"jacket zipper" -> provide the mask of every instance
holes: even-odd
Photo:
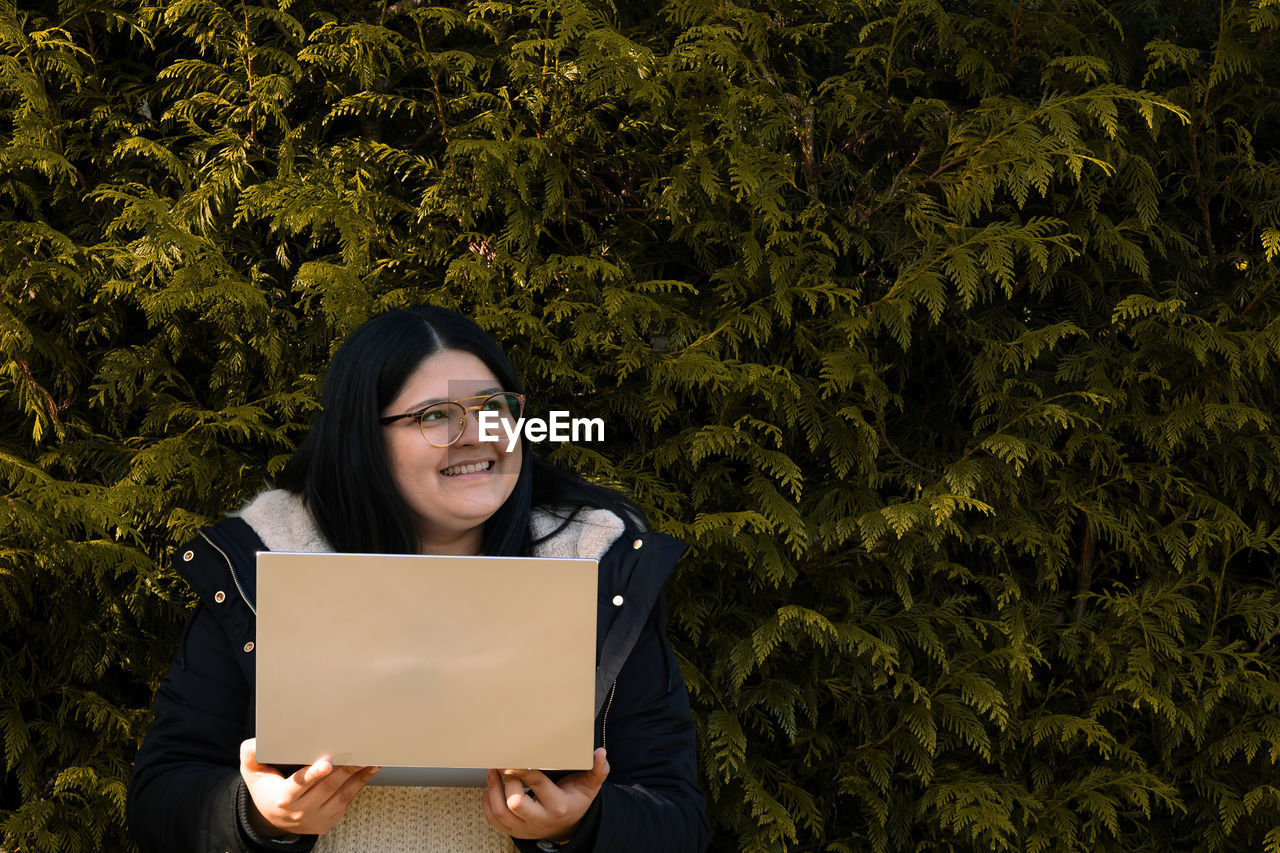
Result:
[[[607,717],[613,700],[617,682],[615,680],[612,685],[609,696],[607,701],[602,720],[602,747],[607,748]]]
[[[256,609],[253,602],[248,597],[230,559],[222,549],[218,546],[202,531],[198,531],[200,536],[223,557],[227,565],[234,583],[241,597],[249,608],[256,618]]]

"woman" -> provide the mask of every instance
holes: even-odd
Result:
[[[200,597],[171,668],[156,696],[156,717],[137,755],[126,803],[130,827],[143,851],[473,851],[524,850],[697,851],[709,838],[702,794],[695,782],[694,730],[683,680],[665,639],[661,586],[685,546],[645,529],[640,513],[626,500],[537,459],[522,445],[478,441],[478,411],[517,417],[524,401],[513,369],[495,343],[471,321],[444,309],[422,306],[380,315],[354,331],[335,356],[325,382],[322,413],[278,480],[281,488],[261,494],[238,515],[204,531],[180,551],[179,568]],[[255,551],[266,550],[582,557],[600,560],[594,767],[553,781],[539,771],[488,772],[486,789],[364,787],[378,767],[335,767],[323,759],[287,775],[256,760],[252,718]],[[299,696],[299,703],[324,702],[324,696]]]

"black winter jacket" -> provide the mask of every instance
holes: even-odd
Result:
[[[155,696],[155,718],[136,756],[127,799],[128,824],[143,853],[309,851],[316,835],[283,842],[258,836],[247,823],[248,792],[239,774],[239,743],[254,734],[253,713],[256,551],[267,550],[254,530],[241,519],[232,518],[203,531],[179,552],[178,566],[199,597],[168,674]],[[622,537],[601,557],[598,604],[595,745],[606,747],[611,772],[574,836],[564,851],[701,852],[710,840],[703,793],[696,784],[695,734],[685,685],[665,637],[665,613],[660,594],[664,581],[686,546],[663,534],[643,533],[637,538]],[[515,840],[522,851],[540,850],[536,842]]]

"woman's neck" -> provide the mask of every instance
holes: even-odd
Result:
[[[453,535],[441,535],[438,531],[431,535],[423,535],[420,539],[419,548],[421,554],[448,556],[474,556],[480,554],[483,541],[483,528],[476,528],[471,530],[459,532]]]

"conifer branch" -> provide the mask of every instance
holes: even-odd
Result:
[[[905,727],[905,718],[899,717],[896,723],[884,734],[876,740],[859,744],[850,748],[845,755],[845,760],[852,761],[859,751],[861,752],[880,748],[891,741]]]
[[[387,12],[392,15],[398,14],[403,11],[421,6],[429,0],[398,0],[387,7]]]
[[[1012,25],[1012,34],[1005,70],[1006,75],[1010,74],[1012,70],[1015,57],[1017,44],[1021,34],[1021,22],[1023,11],[1023,0],[1018,0]]]
[[[896,173],[887,191],[880,197],[880,201],[860,216],[864,221],[868,221],[889,203],[895,200],[898,185],[902,178],[917,165],[923,154],[924,147],[920,146],[913,159]]]
[[[936,479],[941,477],[940,473],[908,458],[888,439],[884,424],[882,413],[877,411],[877,431],[885,447],[897,458],[904,463]]]
[[[53,396],[34,376],[26,360],[15,355],[11,356],[12,360],[20,369],[29,385],[40,393],[46,401],[48,414],[57,432],[61,433],[63,426],[60,416],[60,409]]]
[[[1240,317],[1242,318],[1251,313],[1260,303],[1264,296],[1272,290],[1276,281],[1272,279],[1265,282],[1259,290],[1245,307],[1241,310]],[[1248,344],[1244,350],[1248,351]]]
[[[1252,650],[1254,655],[1260,654],[1266,647],[1278,637],[1280,637],[1280,625],[1277,626],[1268,636],[1259,641]]]
[[[1196,190],[1196,205],[1200,215],[1200,224],[1204,238],[1208,263],[1208,274],[1211,284],[1217,280],[1216,258],[1216,250],[1213,238],[1211,215],[1208,200],[1204,190],[1198,143],[1200,121],[1198,120],[1189,133],[1191,155],[1189,159]]]
[[[1086,515],[1076,593],[1075,622],[1080,622],[1084,619],[1086,597],[1091,581],[1096,549],[1096,537],[1091,519]]]
[[[1088,92],[1056,99],[1029,112],[1022,118],[987,137],[972,150],[943,163],[929,175],[926,181],[935,179],[943,172],[972,158],[1004,138],[1029,123],[1044,118],[1048,110],[1072,104],[1085,102],[1096,99],[1098,90],[1094,89]],[[1173,113],[1182,119],[1185,123],[1190,123],[1186,112],[1165,99],[1152,99],[1156,105]],[[1136,93],[1116,93],[1115,97],[1135,101],[1142,100]]]
[[[449,133],[445,118],[443,98],[440,89],[438,75],[434,73],[432,75],[432,84],[435,104],[441,130],[442,139],[447,146],[450,140]]]
[[[243,50],[244,48],[246,76],[246,90],[251,102],[248,107],[249,125],[247,140],[251,145],[255,141],[256,131],[256,112],[253,107],[252,100],[254,93],[254,79],[252,61],[251,29],[246,2],[242,0],[241,4],[243,17],[244,35]]]
[[[815,160],[814,131],[814,112],[812,107],[802,108],[800,98],[784,90],[768,67],[757,57],[753,57],[753,64],[760,74],[787,105],[787,109],[796,138],[800,143],[803,170],[806,177],[807,191],[811,197],[816,198],[818,183]]]

